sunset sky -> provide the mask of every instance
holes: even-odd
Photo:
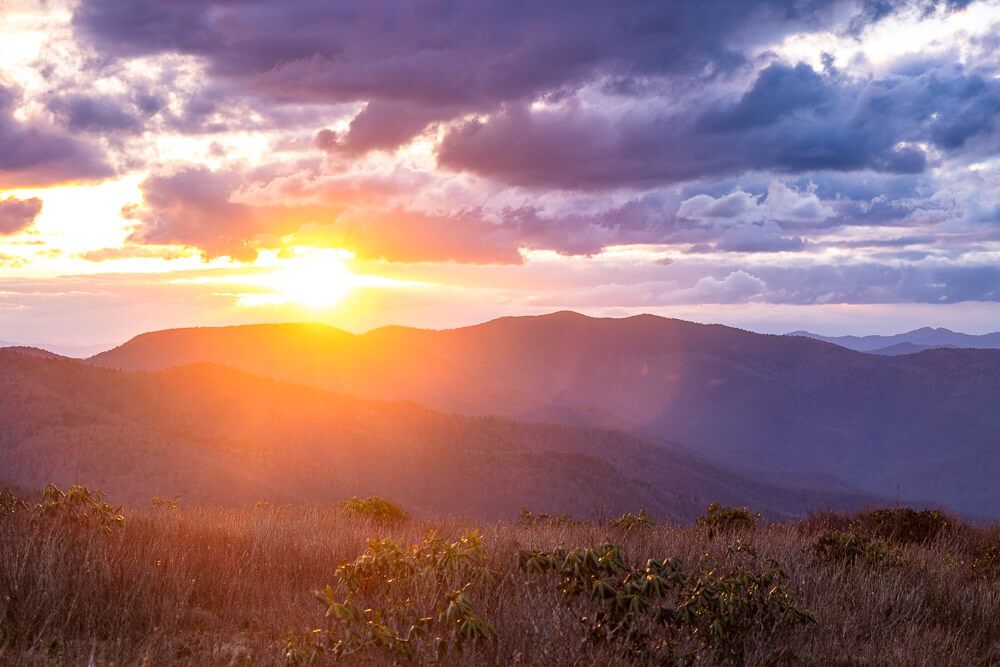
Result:
[[[440,327],[563,309],[614,316],[646,312],[773,332],[891,333],[930,324],[976,333],[1000,329],[1000,1],[817,0],[669,2],[394,2],[97,0],[73,3],[0,0],[0,341],[83,345],[117,343],[141,331],[180,326],[314,319],[356,331],[390,323]]]

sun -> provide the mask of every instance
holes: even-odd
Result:
[[[238,305],[250,307],[282,305],[294,305],[313,310],[327,309],[339,304],[358,284],[357,278],[345,264],[353,257],[353,253],[338,249],[297,248],[282,253],[264,252],[256,263],[256,268],[262,270],[252,275],[233,276],[230,280],[254,287],[254,291],[236,293]]]
[[[354,277],[344,264],[342,255],[320,252],[314,252],[288,259],[285,266],[263,277],[260,283],[271,290],[276,301],[295,304],[312,309],[322,309],[334,306],[344,299],[353,289]]]

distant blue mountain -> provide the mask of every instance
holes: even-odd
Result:
[[[977,335],[955,332],[945,328],[935,328],[925,327],[904,333],[888,336],[873,335],[865,336],[842,336],[836,337],[824,336],[806,331],[797,331],[787,334],[791,336],[803,336],[836,344],[860,352],[895,356],[914,353],[929,349],[946,348],[1000,349],[1000,332]]]

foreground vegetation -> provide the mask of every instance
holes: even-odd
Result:
[[[932,511],[872,510],[853,515],[819,514],[794,524],[765,524],[750,510],[712,505],[694,526],[660,525],[643,511],[600,523],[525,511],[515,523],[417,519],[382,499],[352,499],[332,508],[303,508],[261,504],[248,510],[185,508],[180,498],[154,499],[149,510],[126,513],[84,487],[48,488],[35,499],[0,494],[0,664],[428,664],[654,664],[977,665],[1000,664],[1000,527],[974,527]]]

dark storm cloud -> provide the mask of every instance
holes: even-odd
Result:
[[[600,112],[570,104],[536,112],[523,105],[509,105],[487,122],[472,120],[452,128],[441,143],[438,154],[441,165],[516,184],[577,189],[626,186],[649,186],[757,170],[791,173],[869,170],[893,174],[919,174],[926,169],[928,157],[918,143],[928,142],[946,152],[959,150],[970,138],[992,133],[1000,106],[1000,81],[953,66],[924,71],[915,76],[896,76],[860,82],[814,71],[807,65],[773,64],[762,71],[747,91],[736,102],[700,112],[694,107],[662,113],[649,112],[610,117]]]
[[[745,63],[747,48],[796,30],[821,24],[834,3],[824,0],[772,0],[756,2],[505,2],[329,2],[317,0],[184,3],[150,0],[123,3],[112,0],[89,0],[80,4],[73,19],[78,35],[91,42],[106,59],[171,52],[200,56],[213,76],[258,97],[291,103],[369,101],[369,111],[339,144],[354,151],[403,143],[433,120],[470,111],[490,111],[505,102],[528,100],[543,94],[557,94],[604,77],[616,82],[620,91],[641,89],[644,78],[664,76],[707,77]]]
[[[0,200],[0,235],[13,234],[26,228],[32,224],[42,209],[43,202],[40,198],[19,199],[12,196]]]
[[[17,91],[0,83],[0,187],[49,185],[72,180],[86,180],[110,175],[111,171],[97,148],[39,119],[21,121],[13,116],[20,99]]]

